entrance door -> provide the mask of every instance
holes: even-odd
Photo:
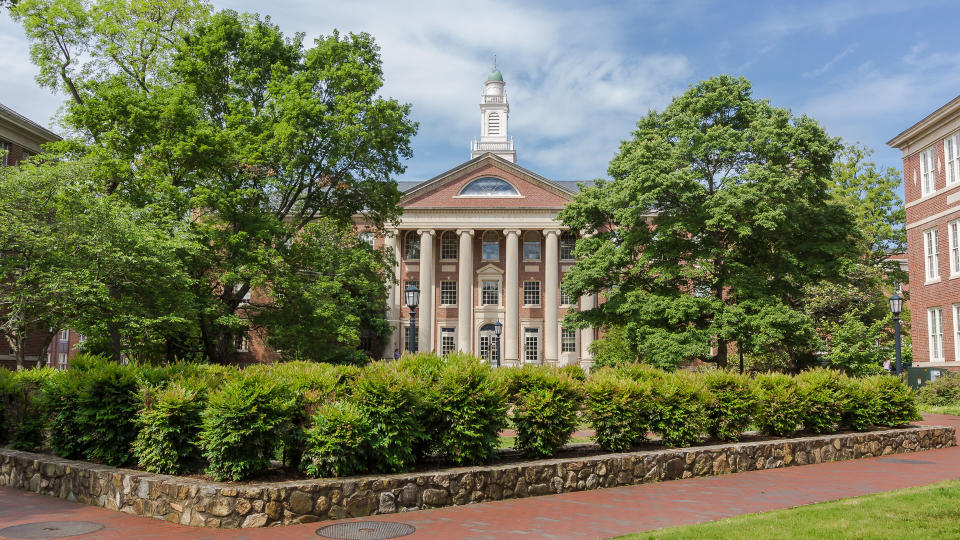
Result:
[[[497,337],[495,331],[495,324],[485,324],[480,328],[479,337],[480,335],[479,348],[480,357],[490,363],[491,367],[498,367],[499,361]]]

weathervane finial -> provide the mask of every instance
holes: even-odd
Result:
[[[498,68],[497,67],[496,55],[494,52],[493,59],[494,69]]]

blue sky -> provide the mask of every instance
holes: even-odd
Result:
[[[651,109],[661,109],[694,82],[718,73],[742,74],[753,82],[755,95],[819,120],[832,135],[874,147],[877,164],[901,168],[899,151],[887,148],[885,142],[960,93],[960,61],[956,1],[713,2],[704,0],[595,2],[485,0],[481,2],[425,1],[359,1],[275,0],[267,4],[250,0],[220,0],[214,6],[268,14],[286,33],[306,32],[308,40],[334,30],[371,32],[381,45],[386,77],[383,94],[410,103],[421,130],[414,141],[414,154],[400,180],[427,179],[468,159],[468,142],[479,134],[479,94],[495,53],[505,79],[511,104],[510,130],[518,149],[518,163],[557,181],[605,177],[607,165],[639,117]],[[63,99],[35,86],[23,32],[4,13],[0,23],[0,102],[48,125]]]

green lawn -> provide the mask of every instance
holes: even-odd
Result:
[[[627,539],[794,539],[803,540],[826,539],[895,539],[960,538],[960,480],[951,480],[936,484],[763,513],[743,516],[702,524],[669,528],[621,537]]]
[[[515,436],[500,436],[499,441],[499,448],[504,449],[510,448],[514,448],[515,442]],[[593,442],[590,437],[585,437],[573,436],[568,442],[568,444],[577,443],[582,443]]]
[[[937,406],[925,405],[921,405],[921,411],[923,412],[939,414],[954,415],[960,416],[960,405]]]

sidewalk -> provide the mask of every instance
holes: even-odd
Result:
[[[405,523],[416,527],[416,532],[405,539],[600,538],[669,526],[693,523],[932,483],[960,477],[960,447],[867,459],[787,468],[504,501],[373,517],[350,521],[372,520]],[[26,523],[61,520],[98,522],[106,526],[101,531],[76,538],[105,539],[267,539],[271,540],[319,538],[314,531],[330,522],[276,528],[224,530],[191,528],[0,487],[0,527]],[[960,426],[960,417],[928,415],[924,424]]]

